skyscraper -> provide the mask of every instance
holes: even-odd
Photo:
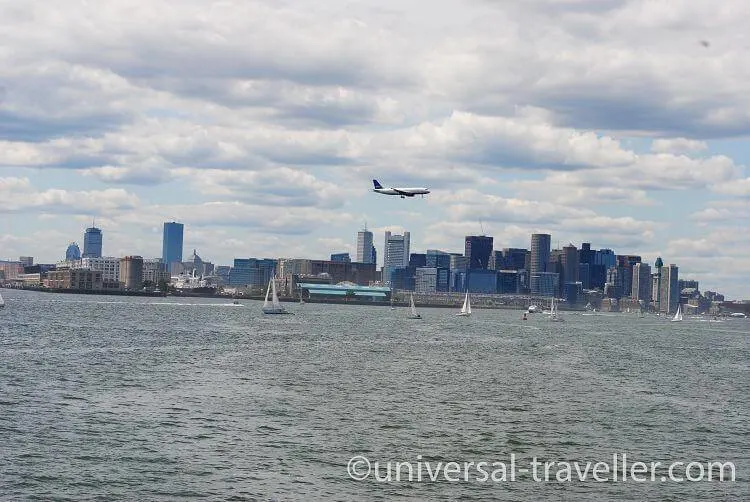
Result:
[[[644,307],[648,308],[651,300],[651,291],[652,287],[651,282],[651,269],[649,265],[645,263],[637,263],[633,266],[632,285],[632,290],[631,295],[633,299],[639,302],[643,302]]]
[[[373,239],[373,234],[365,228],[357,233],[357,243],[356,262],[361,263],[376,263],[376,257],[374,252]]]
[[[184,225],[176,222],[165,222],[163,226],[163,236],[162,261],[165,265],[167,270],[171,271],[171,264],[178,262],[182,262],[183,256],[183,239]]]
[[[680,298],[680,294],[678,276],[678,268],[676,264],[671,264],[667,267],[662,267],[661,272],[661,282],[659,294],[661,311],[667,313],[672,313],[676,311]]]
[[[562,248],[561,262],[563,274],[563,283],[571,283],[578,282],[579,278],[578,249],[572,243]]]
[[[84,245],[83,258],[87,257],[98,258],[102,257],[102,249],[103,239],[102,230],[93,226],[86,229],[84,237]]]
[[[383,275],[382,279],[384,284],[390,284],[390,272],[397,268],[405,268],[409,265],[410,233],[406,232],[402,235],[391,234],[390,230],[385,232],[384,256]]]
[[[493,248],[493,237],[487,236],[465,236],[465,251],[464,255],[469,259],[469,269],[480,270],[485,270],[489,269],[490,260]]]
[[[532,234],[531,239],[530,281],[532,294],[540,294],[540,275],[546,271],[546,266],[550,259],[551,243],[551,234]],[[545,282],[545,287],[548,282]]]
[[[81,252],[79,247],[76,242],[71,242],[66,250],[66,261],[75,261],[81,259]]]

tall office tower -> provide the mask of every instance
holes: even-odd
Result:
[[[648,307],[651,300],[651,291],[652,287],[651,282],[651,269],[649,265],[645,263],[637,263],[633,266],[632,285],[631,297],[638,302],[643,302],[643,306]]]
[[[27,256],[19,256],[19,261],[23,267],[29,267],[33,266],[33,257]]]
[[[476,270],[485,270],[489,269],[490,260],[493,248],[493,237],[487,236],[465,236],[465,251],[464,255],[469,259],[469,269]]]
[[[579,281],[579,274],[578,251],[576,247],[572,243],[562,248],[561,262],[563,274],[563,283],[573,283]]]
[[[582,243],[582,247],[579,251],[579,278],[582,283],[582,287],[589,290],[592,286],[592,279],[591,279],[593,272],[595,251],[591,249],[591,243]]]
[[[384,284],[389,284],[391,271],[398,268],[407,268],[409,263],[410,235],[408,231],[401,235],[393,234],[389,231],[385,232],[384,254],[383,275],[382,280]]]
[[[373,234],[365,228],[357,233],[357,241],[356,262],[361,263],[376,263],[376,259],[374,251],[373,240]]]
[[[632,293],[632,288],[633,268],[636,264],[641,262],[641,257],[637,255],[616,255],[616,266],[620,269],[622,278],[623,288],[623,296],[630,296]]]
[[[622,269],[618,267],[614,266],[607,269],[607,281],[605,284],[605,292],[608,297],[618,299],[623,296],[623,284]]]
[[[539,276],[546,271],[546,267],[550,259],[551,245],[551,234],[532,234],[531,239],[530,279],[531,289],[531,294],[540,294],[540,280]]]
[[[678,268],[675,264],[671,264],[667,267],[662,267],[661,272],[660,301],[661,312],[672,313],[676,311],[679,303],[680,297],[678,274]]]
[[[92,227],[86,229],[84,237],[84,248],[83,257],[101,258],[102,254],[102,246],[103,240],[102,231],[98,228],[92,226]]]
[[[655,262],[654,285],[652,292],[652,297],[654,302],[656,303],[655,308],[656,312],[661,312],[661,290],[662,276],[663,262],[662,257],[658,256]]]
[[[75,261],[81,259],[81,252],[79,247],[76,242],[71,242],[66,250],[66,261]]]
[[[163,225],[163,237],[162,260],[167,270],[171,272],[173,263],[181,263],[183,258],[183,239],[184,225],[176,222],[165,222]]]

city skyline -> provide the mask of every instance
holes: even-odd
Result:
[[[650,288],[661,292],[653,302],[658,303],[664,292],[664,288],[676,288],[677,282],[675,273],[672,283],[662,284],[660,276],[656,275],[641,278],[646,285],[636,291],[633,287],[640,279],[632,275],[643,266],[650,272],[650,264],[639,255],[629,254],[617,254],[617,250],[606,247],[591,248],[591,243],[581,243],[581,249],[571,242],[560,248],[552,248],[552,235],[536,233],[530,235],[529,245],[525,248],[499,247],[493,245],[494,236],[484,235],[466,235],[464,241],[464,254],[449,250],[428,249],[424,252],[410,247],[411,236],[408,230],[399,235],[384,231],[383,262],[378,264],[383,273],[382,283],[389,282],[385,277],[390,275],[393,269],[412,266],[412,258],[421,255],[426,262],[416,267],[446,267],[451,269],[511,271],[524,269],[528,275],[529,294],[547,296],[559,294],[564,295],[565,283],[583,281],[584,289],[589,280],[594,280],[593,276],[579,277],[580,267],[587,263],[604,265],[602,281],[617,287],[616,297],[632,295],[635,300]],[[84,239],[93,234],[99,237],[95,244],[100,256],[83,257],[83,268],[90,268],[88,260],[95,259],[101,261],[131,259],[131,255],[101,256],[102,243],[102,230],[96,227],[85,228]],[[264,258],[235,255],[232,260],[234,264],[247,261],[290,260],[303,259],[321,260],[319,256],[269,256]],[[163,223],[162,252],[173,231],[178,231],[180,244],[183,240],[184,224],[172,221]],[[373,242],[373,233],[365,227],[357,232],[354,247],[360,254],[364,243],[369,244]],[[322,260],[338,261],[346,254],[346,261],[352,261],[348,253],[332,250],[328,257]],[[670,269],[678,267],[673,262],[662,268],[662,276],[671,277]],[[50,263],[62,263],[66,261],[75,242],[71,242],[66,249],[64,258]],[[457,268],[453,263],[455,257],[465,258],[465,263]],[[18,261],[35,262],[34,256],[20,256]],[[657,255],[654,270],[658,270],[663,258]],[[163,257],[155,257],[145,261],[164,263]],[[715,291],[720,288],[703,285],[703,291]],[[200,261],[194,249],[189,261],[193,260]],[[503,266],[497,267],[495,256],[504,261]],[[445,263],[441,265],[436,258],[443,255]],[[700,283],[691,275],[689,282]],[[371,244],[373,253],[377,254],[376,247]],[[558,261],[561,268],[552,269]],[[387,267],[385,261],[392,262],[392,266]],[[102,270],[101,265],[96,265],[95,270]],[[482,257],[474,260],[476,252]],[[0,261],[14,261],[1,257]],[[621,267],[627,267],[627,272],[621,271]],[[133,255],[142,260],[141,255]],[[478,268],[471,267],[473,262]]]
[[[459,252],[465,235],[488,234],[502,247],[527,247],[530,233],[551,233],[553,246],[584,242],[642,256],[650,264],[661,254],[704,284],[736,298],[750,298],[750,200],[749,95],[743,91],[747,64],[744,22],[750,7],[739,0],[714,3],[699,0],[671,5],[667,14],[658,2],[536,2],[374,2],[333,0],[320,4],[292,0],[284,6],[252,1],[219,3],[210,9],[196,0],[177,3],[159,0],[145,12],[116,0],[99,9],[80,3],[62,6],[30,0],[3,15],[5,62],[0,96],[6,116],[0,139],[0,256],[11,259],[34,253],[42,261],[55,261],[70,239],[83,245],[80,229],[94,220],[104,233],[104,254],[160,256],[162,221],[186,221],[185,249],[197,248],[217,263],[230,263],[234,256],[328,256],[331,251],[356,253],[351,235],[368,220],[379,249],[383,231],[412,232],[413,250],[439,249]],[[370,193],[373,178],[398,186],[428,186],[432,194],[412,201]],[[48,39],[37,32],[65,42],[50,52]],[[128,20],[119,32],[99,29]]]

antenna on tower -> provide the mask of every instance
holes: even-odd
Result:
[[[480,218],[479,222],[481,230],[481,235],[484,236],[485,234],[482,221]]]

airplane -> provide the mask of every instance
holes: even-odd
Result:
[[[402,198],[413,197],[416,195],[422,195],[429,194],[430,190],[426,188],[397,188],[395,187],[385,188],[375,179],[373,179],[373,183],[374,187],[373,192],[374,192],[386,195],[397,195]]]

